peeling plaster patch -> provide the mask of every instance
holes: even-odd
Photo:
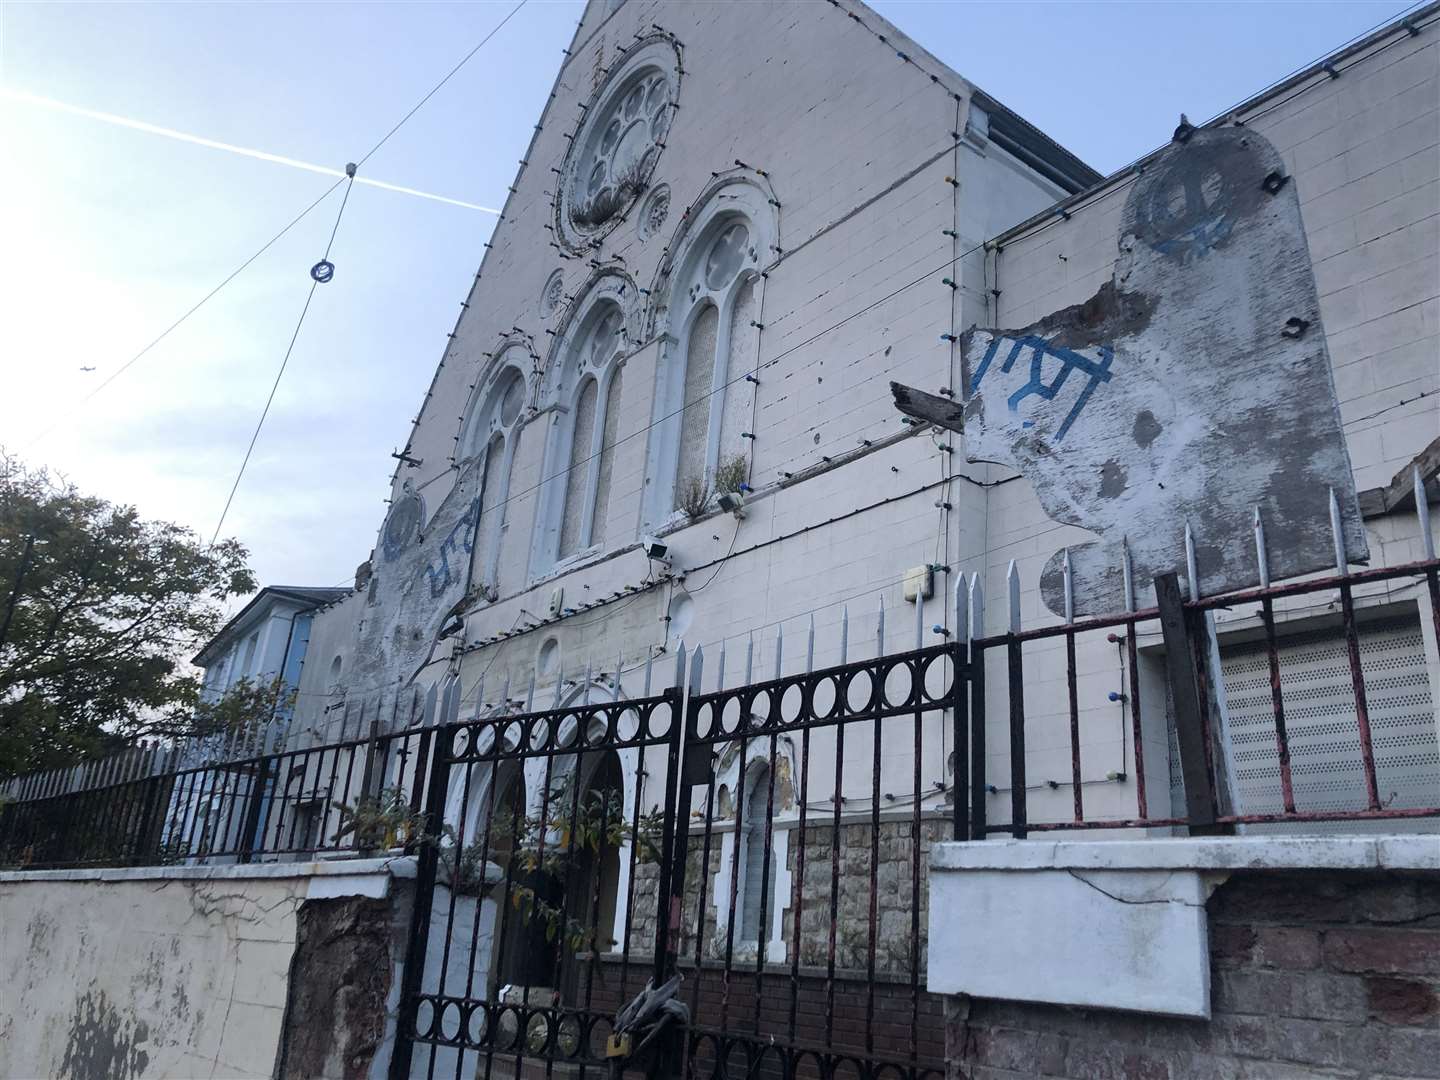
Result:
[[[1270,537],[1270,572],[1277,580],[1334,566],[1328,492],[1339,499],[1348,562],[1366,562],[1368,547],[1339,416],[1314,276],[1295,184],[1267,191],[1266,178],[1285,169],[1279,153],[1257,132],[1234,127],[1205,129],[1168,148],[1131,188],[1119,224],[1115,273],[1091,298],[1018,329],[970,329],[960,341],[966,387],[962,430],[968,460],[1005,464],[1026,476],[1050,519],[1094,532],[1097,540],[1070,547],[1076,615],[1118,612],[1124,605],[1121,543],[1128,537],[1137,589],[1146,594],[1155,575],[1185,568],[1184,528],[1195,533],[1200,591],[1208,595],[1257,584],[1252,524],[1258,506]],[[1041,595],[1051,612],[1065,612],[1063,554],[1057,551],[1041,573]],[[1296,337],[1284,331],[1299,318],[1311,331]]]
[[[1128,474],[1126,468],[1113,458],[1102,465],[1100,492],[1101,498],[1114,498],[1118,496],[1125,490]]]
[[[137,1023],[130,1017],[123,1018],[103,991],[90,991],[78,999],[71,1019],[62,1066],[63,1074],[73,1080],[127,1080],[142,1076],[149,1063],[149,1055],[141,1046],[149,1041],[149,1026],[143,1021]]]
[[[1132,432],[1132,436],[1136,444],[1143,449],[1148,447],[1162,432],[1163,428],[1149,409],[1142,409],[1136,416]]]
[[[386,1007],[392,981],[390,950],[389,908],[387,901],[352,898],[305,902],[300,911],[281,1061],[276,1073],[282,1078],[325,1077],[364,1080],[386,1032]]]

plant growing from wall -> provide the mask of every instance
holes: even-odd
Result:
[[[714,492],[706,477],[688,474],[679,479],[677,483],[676,505],[692,522],[707,514]]]
[[[410,809],[402,788],[397,786],[385,789],[378,795],[361,796],[352,805],[336,801],[331,804],[340,813],[340,822],[333,839],[337,844],[347,836],[354,835],[356,848],[362,852],[373,852],[393,848],[424,837],[425,815]]]
[[[645,190],[645,158],[639,158],[617,171],[612,178],[612,184],[584,202],[572,207],[570,213],[571,221],[577,226],[583,228],[594,228],[608,221],[630,204],[632,200]]]
[[[744,454],[737,454],[722,460],[715,470],[715,490],[719,493],[739,493],[746,482],[748,471],[748,463]]]

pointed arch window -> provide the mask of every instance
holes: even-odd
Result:
[[[558,562],[602,548],[606,538],[615,442],[622,391],[625,334],[623,313],[615,301],[601,300],[580,322],[580,332],[563,349],[556,395],[557,405],[546,460],[542,529],[537,530],[536,573],[545,573]]]
[[[746,436],[754,425],[754,384],[744,380],[757,369],[758,353],[760,268],[776,237],[770,199],[749,183],[728,182],[714,189],[687,221],[668,280],[667,324],[660,357],[656,401],[657,438],[652,440],[647,472],[651,480],[646,503],[646,524],[665,525],[696,490],[715,490],[717,470],[737,458],[749,459]]]
[[[757,942],[768,939],[761,922],[773,922],[775,913],[776,866],[772,838],[767,835],[768,816],[770,801],[770,771],[768,766],[758,766],[754,770],[745,798],[744,819],[741,825],[740,912],[739,930],[741,942]]]
[[[503,353],[494,375],[473,396],[460,432],[457,459],[462,462],[480,455],[482,478],[479,494],[480,508],[479,522],[472,554],[472,583],[488,592],[492,599],[498,595],[500,558],[503,543],[511,477],[520,431],[524,425],[526,382],[520,363],[529,356],[517,347]]]

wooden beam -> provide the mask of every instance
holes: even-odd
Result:
[[[1427,497],[1440,499],[1440,437],[1437,437],[1408,464],[1398,471],[1386,487],[1364,490],[1357,495],[1363,519],[1381,517],[1394,512],[1414,509],[1414,491],[1411,468],[1418,466],[1425,481]]]
[[[892,381],[891,386],[894,403],[899,411],[918,420],[935,424],[958,433],[963,432],[963,404],[956,400],[928,393]]]

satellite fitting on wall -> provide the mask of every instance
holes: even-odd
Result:
[[[720,494],[717,500],[719,508],[723,511],[733,514],[738,521],[745,519],[744,506],[744,497],[739,491],[731,492],[727,491]]]
[[[903,597],[905,601],[914,602],[918,599],[928,599],[933,595],[934,585],[934,578],[931,566],[927,565],[912,568],[906,571],[903,578]]]
[[[671,563],[668,556],[668,545],[661,540],[651,535],[644,535],[642,539],[642,547],[647,558],[652,561],[661,563],[667,566]]]

